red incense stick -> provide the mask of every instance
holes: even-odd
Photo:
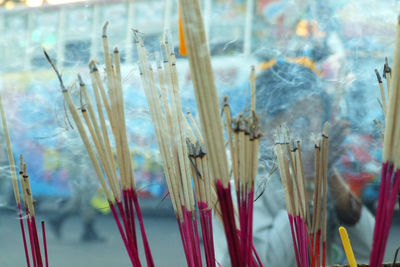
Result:
[[[48,261],[47,246],[46,235],[45,228],[45,224],[43,220],[41,223],[42,228],[43,244],[44,248],[45,258],[46,267],[48,267]]]
[[[25,230],[23,222],[21,207],[20,203],[18,203],[18,209],[20,225],[23,239],[24,250],[26,259],[27,267],[30,267],[30,263],[29,254],[27,246],[27,244]]]

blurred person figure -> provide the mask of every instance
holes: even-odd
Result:
[[[81,241],[86,242],[98,242],[105,241],[105,238],[99,235],[96,230],[94,225],[99,211],[106,214],[109,210],[107,201],[102,201],[101,192],[96,177],[96,175],[92,169],[92,165],[86,154],[86,150],[82,150],[79,138],[75,137],[69,138],[64,147],[60,149],[62,161],[63,169],[68,172],[68,178],[71,189],[71,196],[67,199],[59,204],[58,210],[49,222],[56,236],[61,239],[62,237],[62,228],[66,220],[73,215],[79,215],[82,225]]]
[[[264,68],[257,79],[256,92],[257,106],[256,111],[260,116],[261,125],[264,135],[261,145],[260,161],[267,163],[265,168],[260,166],[257,181],[258,187],[263,184],[274,160],[273,149],[273,132],[279,125],[286,123],[295,138],[302,138],[303,159],[306,177],[312,178],[314,169],[313,154],[314,143],[310,142],[311,132],[318,136],[322,130],[323,123],[330,119],[331,100],[324,90],[323,85],[315,70],[306,61],[298,62],[283,60],[275,60],[262,64]],[[342,143],[348,131],[348,123],[344,121],[337,121],[330,127],[329,136],[329,148],[328,157],[329,161],[328,182],[329,187],[327,221],[327,264],[340,263],[345,262],[345,257],[338,232],[339,225],[344,225],[347,229],[358,262],[368,262],[372,241],[374,218],[361,202],[351,191],[339,172],[334,171],[334,164],[343,153]],[[296,263],[288,217],[285,206],[284,194],[278,170],[269,179],[265,186],[265,190],[258,200],[254,203],[254,217],[253,234],[254,245],[263,263],[269,266],[296,266]],[[222,227],[218,222],[215,235],[216,258],[222,266],[229,266],[230,262],[227,246]]]

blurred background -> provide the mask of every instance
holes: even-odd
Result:
[[[105,20],[110,22],[108,33],[110,44],[118,45],[121,52],[125,100],[129,140],[145,223],[157,266],[186,266],[178,230],[167,194],[167,188],[149,114],[136,63],[137,55],[133,39],[132,28],[144,33],[145,46],[152,53],[156,51],[166,29],[171,32],[178,57],[177,64],[184,108],[196,114],[187,59],[180,57],[178,51],[178,21],[176,0],[97,1],[71,0],[0,0],[0,85],[6,109],[15,157],[22,153],[28,165],[38,216],[46,222],[48,233],[49,260],[53,266],[129,266],[128,259],[103,195],[100,190],[80,139],[68,118],[56,78],[42,54],[42,46],[53,57],[66,82],[76,94],[76,74],[80,73],[86,82],[90,82],[87,64],[90,58],[96,58],[102,63],[101,29]],[[202,0],[203,13],[219,96],[228,95],[234,115],[247,105],[250,94],[248,80],[251,64],[258,68],[272,59],[308,57],[312,60],[313,66],[325,83],[327,92],[334,100],[334,115],[351,122],[351,132],[345,141],[347,149],[337,164],[352,189],[373,212],[377,201],[381,155],[381,139],[379,128],[373,121],[383,121],[383,115],[377,100],[379,92],[374,69],[382,70],[385,57],[391,61],[395,36],[395,25],[400,5],[400,1],[356,0]],[[14,201],[5,144],[1,144],[0,205],[2,209],[0,216],[0,266],[24,266],[23,250]],[[387,254],[387,260],[392,260],[400,228],[396,216]]]

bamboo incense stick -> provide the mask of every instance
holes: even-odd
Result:
[[[218,197],[223,217],[225,233],[227,239],[232,266],[236,267],[241,265],[239,242],[236,232],[235,220],[233,210],[232,198],[230,192],[229,175],[228,170],[227,159],[224,144],[225,144],[222,129],[222,121],[219,115],[219,110],[217,97],[211,65],[210,54],[208,48],[199,1],[187,0],[180,0],[179,5],[181,9],[182,21],[186,45],[188,52],[188,56],[199,114],[201,126],[211,169],[216,182]]]
[[[284,192],[285,201],[291,228],[292,240],[295,253],[297,266],[320,266],[320,245],[322,240],[323,253],[322,251],[322,263],[323,267],[325,263],[326,221],[326,197],[327,175],[328,139],[328,124],[325,123],[321,140],[315,141],[314,154],[314,166],[315,168],[313,206],[309,204],[306,196],[304,166],[302,158],[302,147],[300,141],[294,142],[287,127],[283,126],[278,127],[275,139],[275,146],[274,150],[276,155]],[[312,208],[312,213],[308,210]]]
[[[388,63],[388,59],[389,58],[385,57],[385,62],[383,72],[383,77],[386,79],[387,83],[387,91],[388,95],[391,87],[392,74],[392,70],[389,65]]]
[[[118,228],[133,266],[141,266],[139,258],[134,225],[133,206],[135,207],[140,225],[145,253],[148,266],[154,266],[143,224],[139,207],[135,191],[133,189],[134,182],[128,183],[134,179],[125,171],[124,167],[120,168],[121,181],[124,185],[123,189],[124,205],[121,201],[121,197],[120,188],[116,179],[115,170],[110,170],[111,165],[108,159],[112,157],[110,146],[107,150],[107,145],[104,141],[108,140],[104,119],[101,114],[102,107],[98,105],[99,116],[103,129],[104,136],[100,137],[99,127],[93,127],[98,123],[94,123],[95,117],[92,110],[91,120],[87,115],[85,106],[81,109],[86,125],[88,128],[100,160],[99,162],[93,149],[88,136],[70,95],[64,85],[56,67],[48,56],[44,51],[46,57],[56,73],[59,79],[63,94],[68,106],[93,165],[99,179],[101,185],[105,193]],[[113,196],[122,220],[122,224],[113,203],[113,198],[105,181],[100,163],[104,170]],[[97,76],[93,75],[95,93],[97,105],[100,103],[99,94],[96,94],[96,88],[99,84]],[[110,126],[121,128],[122,122],[119,120],[119,127],[116,122]],[[103,92],[103,104],[108,101]],[[119,153],[127,153],[128,150],[119,149]],[[127,163],[125,158],[125,162],[119,162],[119,166],[123,166]],[[95,67],[91,64],[92,73],[95,72]],[[88,94],[83,91],[85,97],[89,98]],[[112,129],[113,134],[120,130]],[[116,140],[121,142],[121,138],[117,137]],[[109,111],[109,119],[113,116]],[[105,143],[105,147],[99,147]],[[85,87],[81,83],[81,88]],[[99,139],[103,139],[102,143]],[[120,156],[117,160],[121,160]]]
[[[11,144],[11,140],[8,128],[7,120],[4,108],[2,99],[2,95],[0,93],[0,111],[2,122],[4,137],[6,142],[7,154],[9,162],[14,195],[16,201],[18,212],[22,236],[25,255],[27,266],[30,267],[30,262],[27,244],[26,239],[25,228],[23,222],[21,206],[20,199],[20,195],[15,163]],[[21,192],[24,192],[23,187]]]
[[[382,80],[378,71],[375,68],[375,71],[377,78],[379,86],[381,98],[381,105],[384,113],[386,116],[387,104],[386,99],[385,92]]]
[[[210,159],[211,167],[214,172],[214,176],[221,180],[225,188],[229,182],[227,166],[227,161],[224,146],[224,140],[222,130],[222,123],[218,110],[219,110],[209,52],[206,39],[199,1],[185,0],[179,0],[180,5],[184,32],[191,72],[197,74],[192,77],[195,90],[196,100],[198,104],[201,126],[203,132],[203,136]]]
[[[323,205],[322,230],[323,240],[322,238],[323,246],[323,252],[322,257],[323,255],[322,266],[325,267],[326,265],[326,233],[327,229],[326,222],[327,214],[326,216],[327,210],[327,182],[328,176],[327,178],[328,172],[328,133],[329,123],[325,123],[322,135],[322,147],[321,151],[322,155],[321,160],[322,164],[321,166],[322,170],[323,190]]]
[[[398,120],[400,113],[398,106],[400,95],[399,91],[400,81],[400,64],[399,66],[400,52],[398,46],[400,43],[400,17],[398,19],[396,34],[395,48],[393,62],[393,72],[392,74],[386,58],[384,70],[384,75],[387,80],[388,96],[388,103],[385,121],[384,141],[381,180],[378,201],[371,254],[370,255],[370,266],[376,267],[381,265],[382,263],[393,215],[394,208],[400,189],[400,172],[399,168],[400,164],[400,143],[398,139],[400,136],[400,129]]]
[[[251,73],[249,77],[249,81],[251,86],[251,112],[255,112],[256,106],[256,100],[255,96],[256,86],[256,78],[255,65],[251,66]]]
[[[47,246],[46,235],[45,228],[45,224],[43,220],[41,223],[42,228],[43,244],[44,248],[45,258],[46,267],[48,267],[49,266],[48,261]]]
[[[24,191],[22,192],[23,202],[25,206],[27,226],[28,226],[29,238],[33,266],[43,267],[43,261],[40,247],[39,242],[38,233],[35,219],[34,202],[32,194],[31,189],[29,178],[27,171],[27,165],[23,161],[22,155],[20,155],[20,180],[22,187]],[[45,259],[46,267],[48,267],[47,248],[47,243],[44,237],[43,241],[45,252]],[[27,259],[27,266],[30,266],[30,261],[28,256]],[[42,234],[45,236],[43,225],[42,227]]]
[[[19,188],[17,179],[16,168],[11,145],[11,141],[8,128],[6,116],[4,109],[1,93],[0,95],[0,110],[2,121],[3,126],[4,136],[6,143],[8,159],[10,164],[11,175],[14,193],[14,195],[17,205],[19,205],[20,201]]]

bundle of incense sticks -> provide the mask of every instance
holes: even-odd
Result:
[[[20,155],[20,170],[19,172],[20,176],[20,180],[22,191],[23,202],[25,207],[26,214],[26,218],[28,229],[29,237],[31,252],[31,256],[34,267],[43,267],[44,265],[40,247],[38,234],[35,217],[34,202],[31,190],[28,173],[27,172],[27,165],[23,161],[22,155]],[[43,241],[45,266],[48,267],[48,263],[47,246],[44,221],[41,222]],[[26,254],[27,260],[27,266],[30,266],[29,259]]]
[[[78,113],[70,93],[63,83],[61,75],[51,59],[44,50],[45,55],[58,77],[63,95],[89,156],[105,194],[130,259],[133,266],[141,266],[138,249],[137,237],[135,225],[135,217],[138,219],[147,265],[154,266],[153,260],[146,234],[139,204],[129,148],[125,121],[124,106],[119,50],[115,46],[111,56],[107,34],[108,21],[104,24],[102,37],[105,65],[106,83],[105,85],[94,60],[89,63],[91,83],[95,100],[94,104],[82,79],[78,76],[81,93],[81,101],[80,105],[81,117]],[[115,161],[113,154],[112,141],[107,126],[110,125],[117,157]],[[108,124],[105,119],[108,118]]]
[[[240,241],[249,242],[240,239],[238,235],[233,202],[232,200],[230,180],[227,157],[225,150],[222,120],[219,114],[219,108],[218,101],[211,64],[210,53],[208,48],[202,16],[200,4],[198,0],[180,0],[179,5],[185,42],[190,65],[191,72],[199,115],[202,134],[209,161],[209,166],[211,171],[212,179],[215,180],[218,201],[226,237],[227,237],[228,248],[232,266],[236,267],[248,265],[248,258],[243,258],[248,252],[241,253],[242,247]],[[247,235],[248,229],[246,229],[243,235]],[[251,179],[249,176],[245,179]]]
[[[188,147],[192,173],[196,196],[199,212],[203,238],[205,255],[207,266],[215,266],[215,259],[212,222],[212,208],[215,207],[215,191],[212,185],[210,170],[208,164],[208,159],[200,131],[190,112],[187,113],[192,126],[195,129],[196,135],[191,131],[190,125],[186,124],[186,126],[188,137],[187,143]]]
[[[325,124],[321,140],[316,140],[315,149],[315,171],[313,200],[308,200],[306,196],[304,168],[302,158],[301,145],[301,141],[293,141],[287,127],[282,126],[277,129],[276,142],[274,149],[276,155],[284,192],[286,207],[291,228],[291,231],[297,266],[320,266],[320,261],[321,233],[322,235],[322,266],[325,266],[326,254],[326,213],[327,191],[327,172],[328,162],[327,158],[328,148],[328,124]]]
[[[231,119],[230,108],[225,98],[223,107],[226,123],[232,163],[232,169],[235,185],[240,227],[239,235],[241,259],[243,266],[258,265],[262,265],[253,246],[253,213],[254,191],[254,186],[258,168],[258,157],[260,144],[261,132],[258,119],[255,113],[255,84],[254,67],[252,67],[251,78],[252,91],[251,98],[251,116],[245,117],[241,114],[235,119]],[[254,257],[251,255],[254,251]]]
[[[139,66],[142,82],[163,162],[167,184],[177,219],[188,266],[202,266],[202,262],[196,214],[196,208],[191,176],[195,168],[194,182],[196,190],[196,198],[199,211],[202,231],[204,239],[204,248],[207,266],[215,266],[215,260],[213,246],[210,198],[210,187],[211,183],[205,156],[197,142],[199,136],[195,136],[183,114],[180,98],[180,91],[176,66],[176,59],[170,39],[167,37],[166,42],[161,43],[162,60],[157,54],[157,73],[160,92],[157,87],[154,73],[142,40],[137,31],[134,31],[139,59]],[[198,176],[203,180],[199,182]]]
[[[395,47],[393,62],[393,72],[386,61],[384,68],[384,76],[387,80],[388,102],[387,106],[382,106],[385,113],[385,127],[384,136],[383,157],[380,187],[376,215],[374,231],[372,249],[370,256],[370,266],[375,267],[382,265],[384,255],[393,215],[395,205],[400,189],[400,155],[400,110],[399,106],[400,100],[400,48],[400,16],[397,23]],[[384,96],[385,94],[382,82],[378,77],[382,100],[382,105],[384,102]]]
[[[35,267],[43,267],[45,262],[45,266],[48,267],[47,244],[45,230],[45,225],[43,221],[41,222],[42,232],[42,237],[44,249],[44,261],[41,253],[38,234],[35,217],[34,202],[32,194],[26,165],[23,161],[22,154],[20,157],[20,171],[19,173],[23,203],[25,208],[26,217],[26,222],[28,230],[30,247],[31,252],[32,264]],[[13,153],[11,143],[11,139],[9,134],[5,111],[4,108],[1,95],[0,96],[0,110],[3,128],[6,144],[11,173],[14,194],[18,210],[21,230],[23,241],[25,257],[27,266],[31,267],[31,261],[29,255],[26,234],[23,219],[20,192]]]

